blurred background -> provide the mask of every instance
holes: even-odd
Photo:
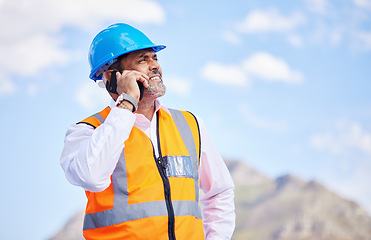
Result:
[[[0,132],[0,175],[2,216],[0,220],[0,239],[46,239],[54,235],[70,217],[85,207],[85,195],[83,190],[68,183],[59,164],[65,132],[70,125],[104,108],[110,101],[108,94],[88,78],[90,70],[87,58],[88,50],[93,37],[102,29],[113,23],[120,22],[128,23],[143,31],[155,43],[168,46],[158,54],[163,71],[163,78],[168,91],[161,101],[169,107],[188,110],[203,118],[220,152],[225,158],[243,161],[271,179],[289,172],[307,181],[315,179],[344,198],[354,201],[371,213],[371,26],[371,0],[336,0],[226,1],[114,0],[98,1],[70,0],[58,1],[36,0],[0,0],[0,105],[1,109]]]

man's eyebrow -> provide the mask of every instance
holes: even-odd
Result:
[[[147,53],[143,53],[139,55],[138,58],[141,58],[145,56],[146,54]]]
[[[142,54],[138,55],[138,58],[147,57],[152,57],[148,55],[152,54],[150,53],[140,53]],[[154,54],[153,57],[157,57],[157,54]]]

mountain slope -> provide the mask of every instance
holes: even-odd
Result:
[[[358,204],[344,199],[327,189],[317,181],[306,181],[296,176],[288,174],[272,180],[251,168],[245,163],[240,161],[226,161],[228,167],[235,182],[236,228],[232,240],[267,240],[371,240],[371,217]],[[83,212],[79,212],[65,225],[63,229],[50,240],[82,240],[82,230]]]
[[[293,175],[285,175],[271,181],[266,181],[248,186],[236,184],[236,201],[237,216],[236,229],[233,238],[235,240],[245,239],[264,240],[357,240],[367,240],[371,239],[371,218],[359,205],[353,202],[343,199],[334,193],[328,190],[322,185],[315,181],[307,182]],[[227,162],[233,178],[235,179],[235,169],[229,166],[234,162]],[[241,181],[236,178],[236,182]],[[244,168],[248,168],[245,164]]]

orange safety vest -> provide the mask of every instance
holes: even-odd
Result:
[[[200,155],[200,135],[197,120],[191,113],[170,109],[171,115],[161,108],[157,113],[157,133],[160,157],[156,158],[151,140],[140,130],[134,126],[129,137],[125,142],[125,146],[112,175],[110,187],[101,192],[93,192],[85,191],[88,201],[85,214],[83,233],[84,237],[89,240],[156,239],[198,240],[205,239],[199,200],[198,170]],[[89,124],[95,128],[103,123],[110,111],[109,106],[100,112],[78,123]]]

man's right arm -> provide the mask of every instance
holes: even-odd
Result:
[[[120,155],[124,147],[124,143],[128,138],[135,121],[136,116],[129,111],[114,106],[108,115],[104,123],[94,130],[94,128],[86,124],[76,124],[69,127],[65,137],[65,144],[61,156],[60,163],[65,173],[67,179],[74,185],[83,187],[86,191],[99,192],[107,188],[111,182],[110,178],[115,168]]]

